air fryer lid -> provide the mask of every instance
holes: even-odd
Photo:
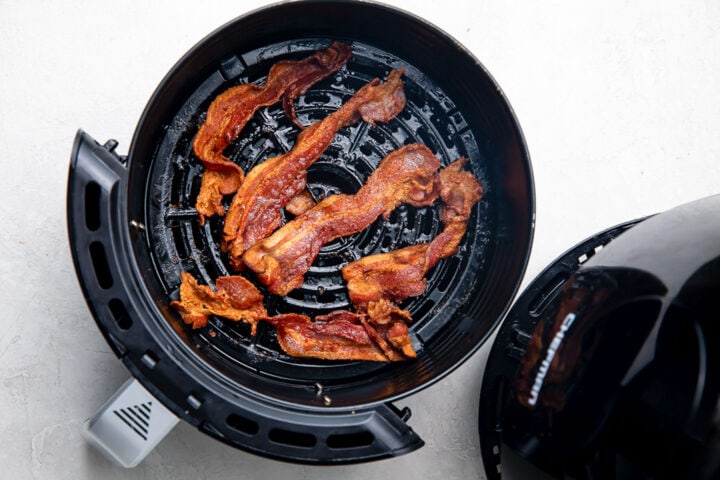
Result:
[[[386,403],[421,389],[452,371],[480,346],[509,306],[524,271],[532,238],[534,199],[529,159],[520,130],[505,98],[483,67],[459,44],[434,27],[411,15],[367,2],[289,2],[253,12],[224,26],[197,45],[174,67],[155,92],[138,125],[127,160],[114,154],[114,141],[101,146],[86,134],[79,133],[73,153],[68,198],[70,236],[76,265],[86,297],[103,334],[137,379],[177,415],[232,445],[266,455],[303,462],[351,462],[404,453],[423,444],[405,423],[410,413]],[[323,362],[289,357],[281,352],[269,325],[252,338],[243,324],[214,319],[207,328],[190,331],[167,303],[177,295],[180,271],[189,271],[206,284],[230,271],[218,247],[222,220],[212,218],[201,228],[193,207],[202,169],[192,152],[192,140],[212,99],[237,83],[262,81],[270,66],[282,58],[300,58],[333,40],[351,42],[354,56],[340,72],[313,86],[297,103],[298,119],[306,124],[324,117],[368,80],[385,77],[391,68],[403,68],[408,105],[394,121],[371,128],[363,123],[343,129],[328,150],[309,171],[309,189],[317,195],[355,191],[385,155],[403,144],[418,142],[428,145],[446,165],[461,155],[469,159],[468,166],[484,185],[485,195],[474,211],[458,255],[443,261],[429,274],[427,294],[404,304],[415,318],[410,332],[419,355],[416,361],[392,364],[360,362]],[[440,230],[437,208],[411,209],[402,207],[385,222],[377,222],[365,232],[326,246],[302,288],[285,298],[267,296],[269,314],[291,310],[312,315],[350,306],[338,270],[349,259],[429,240]],[[258,113],[226,153],[246,169],[291,147],[298,133],[276,106]]]
[[[718,413],[720,394],[720,329],[718,325],[720,281],[720,195],[687,204],[639,222],[632,222],[597,235],[565,254],[539,276],[513,307],[493,346],[483,382],[480,409],[480,430],[483,458],[489,478],[499,478],[498,472],[534,471],[560,478],[716,478],[720,470],[720,443]]]

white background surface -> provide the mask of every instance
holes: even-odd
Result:
[[[308,467],[267,460],[228,447],[181,423],[138,468],[128,471],[113,466],[81,440],[80,426],[128,376],[97,330],[82,297],[71,262],[65,227],[65,188],[70,151],[76,129],[82,127],[101,142],[114,137],[125,154],[141,111],[162,77],[190,47],[219,26],[266,1],[178,1],[121,3],[106,1],[63,2],[0,0],[0,212],[4,219],[0,242],[0,478],[142,478],[175,479],[193,478],[274,479],[483,478],[477,439],[478,395],[487,347],[437,385],[398,403],[413,408],[411,424],[428,445],[404,457],[359,466]],[[608,1],[588,5],[573,1],[441,1],[391,2],[431,21],[461,41],[489,69],[511,102],[526,136],[533,163],[537,196],[537,222],[534,246],[524,285],[566,248],[600,229],[720,191],[720,2]]]

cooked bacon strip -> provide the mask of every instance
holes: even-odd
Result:
[[[350,125],[362,119],[371,124],[375,122],[387,122],[401,111],[406,101],[401,78],[403,70],[393,70],[382,85],[377,78],[363,87],[341,107],[324,119],[309,126],[299,135],[294,148],[288,153],[269,159],[253,168],[242,183],[233,199],[225,220],[222,247],[228,254],[231,266],[235,269],[243,268],[242,254],[256,242],[266,237],[281,225],[281,208],[306,187],[306,170],[325,150],[341,127]]]
[[[324,316],[318,316],[314,322],[307,316],[296,314],[287,314],[264,319],[275,326],[278,340],[282,349],[291,356],[332,360],[398,361],[416,357],[411,343],[405,323],[401,321],[378,327],[369,324],[365,316],[346,311],[337,311]]]
[[[439,160],[425,145],[413,144],[401,148],[391,153],[383,160],[355,195],[332,195],[324,199],[313,208],[285,225],[270,236],[254,244],[243,256],[244,263],[257,274],[258,279],[273,293],[283,296],[302,285],[304,276],[317,256],[323,245],[337,238],[347,236],[364,230],[381,215],[385,218],[399,205],[405,203],[418,207],[430,205],[436,200],[438,194],[435,182],[435,173],[440,166]]]
[[[206,325],[210,315],[215,315],[237,321],[243,321],[251,325],[254,336],[258,320],[268,317],[267,312],[263,304],[263,297],[259,290],[249,281],[241,276],[235,276],[217,277],[216,286],[217,291],[213,291],[209,286],[199,285],[193,276],[186,272],[181,272],[182,282],[180,286],[180,301],[171,301],[171,306],[177,309],[185,322],[195,328],[200,328]]]
[[[407,298],[420,295],[425,291],[427,284],[425,275],[440,259],[448,257],[456,253],[459,244],[465,234],[468,220],[473,206],[482,197],[482,187],[476,178],[469,172],[461,170],[467,160],[460,158],[439,173],[440,194],[443,204],[441,219],[445,229],[430,243],[411,246],[386,253],[365,257],[349,264],[342,269],[343,278],[346,280],[350,299],[360,313],[367,312],[375,323],[381,323],[388,308],[385,302],[399,302]]]
[[[265,320],[275,326],[280,344],[285,352],[292,356],[339,360],[397,361],[416,357],[405,323],[401,320],[383,325],[371,326],[365,315],[341,311],[318,317],[316,322],[312,322],[309,317],[298,314],[287,314],[269,317],[263,305],[263,296],[252,283],[242,276],[219,277],[216,282],[216,292],[206,285],[199,285],[192,275],[182,271],[182,282],[180,286],[180,301],[171,301],[171,306],[177,309],[185,322],[195,329],[206,325],[211,314],[237,321],[243,321],[250,324],[255,336],[258,320]]]
[[[202,225],[206,216],[223,216],[225,212],[222,203],[223,196],[235,193],[243,180],[244,173],[240,167],[223,155],[224,149],[238,136],[245,125],[259,108],[274,104],[283,96],[283,107],[286,114],[298,127],[303,128],[296,118],[293,101],[300,95],[306,92],[309,87],[342,67],[351,56],[351,46],[335,41],[326,49],[315,53],[299,61],[289,60],[281,61],[272,66],[264,86],[244,84],[233,87],[218,96],[209,107],[205,122],[201,125],[193,144],[194,153],[202,162],[206,170],[203,175],[200,192],[196,201],[196,208]]]

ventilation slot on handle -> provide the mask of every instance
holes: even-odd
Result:
[[[149,424],[152,402],[148,402],[140,405],[113,410],[113,413],[119,418],[131,429],[144,440],[147,442],[150,424]]]

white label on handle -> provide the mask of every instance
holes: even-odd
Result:
[[[104,404],[96,415],[86,421],[82,432],[87,441],[94,446],[115,463],[126,468],[134,467],[144,459],[178,422],[178,418],[151,394],[136,380],[131,378]]]

